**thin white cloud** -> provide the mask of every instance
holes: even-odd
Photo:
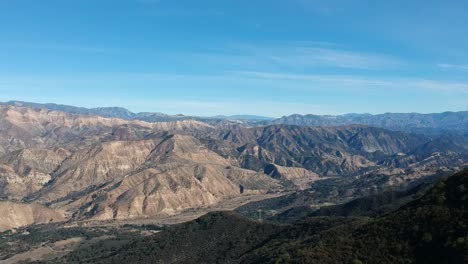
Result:
[[[450,70],[457,70],[468,71],[468,65],[452,64],[441,63],[441,64],[436,65],[440,68]]]
[[[426,79],[410,78],[375,78],[352,75],[318,75],[296,74],[273,73],[265,72],[237,72],[232,73],[249,78],[272,81],[299,82],[315,87],[353,88],[354,89],[366,88],[399,89],[412,89],[435,90],[458,92],[468,93],[468,83],[456,82],[449,82]]]
[[[374,70],[391,67],[397,64],[395,60],[384,56],[378,55],[361,53],[339,50],[320,48],[309,48],[295,48],[285,54],[280,54],[269,57],[271,58],[279,63],[286,64],[291,66],[293,65],[325,67],[349,68],[352,69],[363,69]]]
[[[78,53],[104,55],[112,54],[116,56],[135,56],[151,58],[155,61],[163,61],[181,63],[199,68],[230,70],[234,68],[246,68],[257,71],[286,70],[309,70],[329,68],[367,70],[386,70],[400,67],[406,63],[400,59],[382,54],[378,54],[348,50],[338,44],[322,42],[302,41],[294,41],[292,42],[276,42],[259,45],[255,45],[244,43],[213,43],[213,47],[188,50],[178,50],[169,52],[156,49],[148,49],[148,50],[125,48],[87,45],[83,43],[50,43],[4,42],[0,43],[0,47],[28,50],[35,50],[53,52]]]
[[[458,92],[468,92],[468,82],[454,82],[422,78],[382,77],[372,77],[356,75],[312,74],[295,74],[276,72],[244,71],[227,71],[219,74],[171,74],[149,73],[98,73],[62,75],[0,75],[0,88],[15,87],[33,89],[42,89],[51,85],[60,89],[67,87],[90,87],[94,86],[127,88],[140,87],[144,88],[153,87],[157,84],[161,85],[183,87],[197,89],[204,86],[213,87],[224,85],[218,89],[230,90],[235,86],[241,87],[245,85],[254,86],[258,84],[265,84],[257,87],[267,87],[278,90],[285,89],[289,90],[294,89],[305,90],[338,89],[416,89]]]
[[[0,75],[0,96],[3,101],[14,99],[28,101],[51,102],[89,106],[123,106],[135,111],[151,111],[175,114],[179,113],[191,115],[244,114],[256,114],[274,116],[296,113],[336,114],[348,112],[376,112],[409,109],[405,111],[417,111],[413,108],[398,104],[387,104],[393,96],[401,97],[406,95],[415,100],[427,96],[444,98],[450,102],[442,100],[437,109],[446,110],[464,109],[468,92],[468,83],[447,82],[438,80],[410,78],[370,77],[353,75],[295,74],[268,72],[229,72],[213,75],[200,75],[133,73],[113,73],[101,74],[97,73],[65,75]],[[434,111],[436,106],[426,105],[425,111]],[[370,100],[364,104],[358,102]],[[209,91],[203,90],[209,86]]]
[[[379,70],[383,69],[394,68],[403,64],[402,60],[385,55],[355,51],[351,51],[337,45],[327,43],[305,42],[293,42],[289,43],[282,43],[279,45],[263,45],[265,46],[241,44],[227,46],[231,49],[226,50],[228,54],[233,54],[240,57],[246,57],[252,60],[256,60],[260,63],[271,64],[281,67],[300,68],[321,68],[325,67],[351,69]],[[224,56],[220,53],[219,56]]]

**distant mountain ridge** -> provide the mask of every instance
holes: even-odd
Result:
[[[56,111],[64,112],[74,114],[86,115],[99,116],[109,118],[117,118],[131,120],[139,120],[149,122],[160,122],[175,121],[189,119],[191,118],[186,116],[180,115],[169,115],[161,113],[150,113],[148,112],[134,113],[125,108],[121,107],[103,107],[91,108],[79,107],[67,105],[51,103],[47,103],[45,104],[29,102],[17,101],[7,101],[9,102],[0,103],[1,105],[5,105],[25,107],[46,109]]]
[[[305,126],[317,126],[324,127],[350,125],[358,124],[384,128],[394,130],[416,133],[429,134],[456,133],[468,136],[468,111],[435,113],[430,114],[410,113],[389,113],[373,115],[371,114],[355,114],[355,113],[340,115],[318,115],[310,114],[304,115],[296,114],[282,117],[277,119],[269,117],[253,115],[235,115],[229,116],[219,115],[211,117],[186,116],[181,114],[175,115],[170,115],[162,113],[154,113],[148,112],[134,113],[122,107],[108,107],[88,108],[49,103],[45,104],[17,101],[8,101],[0,104],[5,105],[39,108],[76,114],[100,116],[110,118],[117,118],[129,120],[139,120],[147,122],[166,122],[186,120],[195,120],[212,124],[210,125],[224,123],[225,126],[231,125],[250,126],[262,126],[278,124]]]
[[[321,115],[300,115],[298,114],[282,117],[273,121],[274,124],[282,124],[306,126],[336,126],[356,124],[366,125],[410,132],[431,132],[468,131],[468,111],[463,111],[459,112],[449,112],[428,114],[412,113],[388,113],[376,115],[368,114],[349,114],[333,116],[329,115],[319,116]]]
[[[98,116],[109,118],[117,118],[129,120],[139,120],[149,122],[166,122],[186,120],[191,119],[208,122],[214,120],[235,120],[258,121],[271,121],[276,118],[254,115],[232,115],[228,116],[224,115],[219,115],[210,117],[188,116],[180,114],[172,115],[156,112],[143,112],[135,113],[123,107],[99,107],[91,108],[79,107],[67,105],[51,103],[46,103],[44,104],[31,102],[17,101],[10,101],[6,102],[0,102],[0,105],[5,105],[25,107],[45,109],[75,114]]]
[[[243,120],[247,120],[266,121],[271,121],[276,119],[272,117],[261,116],[257,115],[232,115],[228,116],[224,115],[217,115],[210,118],[226,119]]]

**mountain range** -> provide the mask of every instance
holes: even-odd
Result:
[[[268,117],[252,115],[243,115],[203,117],[178,115],[169,115],[161,113],[152,113],[148,112],[134,113],[124,108],[118,107],[109,107],[87,108],[55,104],[45,104],[17,101],[8,101],[0,104],[6,105],[39,108],[65,112],[74,114],[89,115],[130,120],[138,120],[150,122],[162,122],[184,120],[196,120],[212,124],[216,124],[222,121],[229,121],[234,124],[246,126],[261,126],[277,124],[308,126],[339,126],[359,124],[401,131],[426,134],[458,133],[466,136],[468,129],[468,111],[436,113],[431,114],[409,113],[388,113],[375,115],[367,114],[321,115],[312,115],[314,114],[302,115],[296,114],[279,118]]]
[[[326,231],[337,224],[345,226],[347,237],[354,237],[353,230],[369,220],[354,217],[373,217],[396,210],[410,201],[421,198],[433,183],[468,166],[468,138],[463,130],[467,125],[462,112],[434,115],[434,122],[421,122],[437,130],[443,122],[451,132],[435,133],[414,133],[401,129],[386,127],[391,121],[375,126],[360,124],[329,125],[283,124],[291,121],[265,120],[260,117],[253,117],[248,120],[192,118],[154,114],[148,116],[165,116],[159,121],[144,121],[124,109],[104,108],[88,109],[54,105],[47,106],[16,102],[0,105],[0,209],[6,213],[0,220],[0,231],[11,230],[45,230],[52,228],[59,230],[60,240],[69,234],[96,232],[93,236],[103,236],[101,229],[108,230],[116,225],[127,225],[125,236],[134,237],[134,231],[143,232],[160,231],[160,225],[153,227],[155,223],[173,224],[190,221],[208,212],[234,210],[229,213],[211,213],[191,224],[183,224],[157,238],[168,249],[159,260],[177,261],[170,252],[182,242],[168,238],[186,232],[209,230],[210,235],[201,241],[216,249],[208,240],[220,231],[231,243],[215,250],[230,252],[225,246],[239,245],[238,233],[249,232],[253,235],[242,250],[250,250],[259,247],[275,254],[285,251],[276,248],[275,236],[280,236],[278,223],[294,225],[285,229],[295,234],[302,229],[308,230],[317,224],[327,226]],[[246,263],[269,261],[283,256],[255,252],[251,255],[244,252],[242,256]],[[23,253],[28,242],[17,242],[14,252],[4,249],[9,255],[0,255],[0,261]],[[306,217],[343,216],[347,219],[313,220],[309,225],[297,224]],[[215,255],[208,262],[232,260],[241,252],[233,251],[231,257]],[[293,247],[289,258],[309,258]],[[229,231],[224,230],[229,222],[241,225]],[[199,233],[193,233],[194,237],[184,238],[194,243],[198,241]],[[265,224],[253,223],[246,218],[266,220]],[[316,245],[311,249],[314,257],[322,248]],[[135,223],[150,223],[150,231]],[[120,252],[133,251],[132,245]],[[123,253],[123,259],[134,260]],[[330,205],[338,205],[332,209],[324,209]],[[195,254],[203,254],[196,246]],[[356,259],[361,260],[364,256],[357,254]],[[113,263],[118,259],[108,258]],[[192,256],[190,252],[182,256]]]
[[[227,127],[223,124],[210,124],[196,120],[180,120],[168,122],[152,122],[76,114],[45,109],[2,105],[0,111],[0,198],[11,202],[42,205],[57,210],[69,220],[105,220],[142,218],[177,214],[188,209],[210,207],[230,198],[247,195],[285,192],[310,189],[314,183],[333,180],[336,186],[354,185],[359,182],[358,192],[367,193],[372,189],[402,184],[432,175],[441,170],[451,170],[455,167],[464,166],[468,160],[468,145],[465,137],[453,135],[425,136],[361,125],[354,125],[334,127],[316,127],[291,125],[245,126]],[[342,197],[344,201],[356,195],[350,192]]]
[[[160,122],[192,119],[210,121],[221,120],[232,120],[257,121],[269,121],[275,118],[255,115],[233,115],[231,116],[219,115],[211,117],[206,117],[186,116],[181,114],[171,115],[160,113],[145,112],[135,113],[123,107],[103,107],[89,108],[66,105],[51,103],[44,103],[46,104],[20,101],[10,101],[6,102],[0,102],[0,105],[21,106],[26,107],[46,109],[74,114],[97,116],[112,118],[117,118],[129,120],[138,120],[150,122]]]

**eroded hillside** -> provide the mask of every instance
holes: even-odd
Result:
[[[397,186],[466,164],[468,152],[464,138],[447,136],[429,137],[358,125],[338,127],[310,127],[277,125],[262,127],[246,127],[209,124],[193,120],[182,120],[153,123],[142,121],[73,114],[48,110],[11,106],[0,106],[0,197],[11,202],[39,204],[65,213],[65,219],[78,220],[103,220],[143,218],[176,214],[188,209],[212,207],[225,199],[256,194],[303,190],[314,193],[313,185],[324,180],[337,179],[338,186],[353,186],[353,191],[342,195],[342,201],[369,193],[372,189]]]

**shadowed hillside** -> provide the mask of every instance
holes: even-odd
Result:
[[[468,199],[468,171],[464,171],[437,183],[420,197],[387,214],[375,218],[363,217],[305,217],[291,224],[277,224],[248,220],[234,213],[211,213],[191,222],[163,229],[160,233],[141,239],[137,239],[122,246],[117,247],[111,252],[103,250],[108,242],[104,241],[97,247],[83,247],[61,259],[56,259],[57,263],[243,263],[465,263],[468,259],[468,226],[466,222]],[[351,208],[353,203],[344,205],[344,208]],[[78,262],[80,260],[93,259],[89,261]],[[361,214],[367,214],[363,208]]]

